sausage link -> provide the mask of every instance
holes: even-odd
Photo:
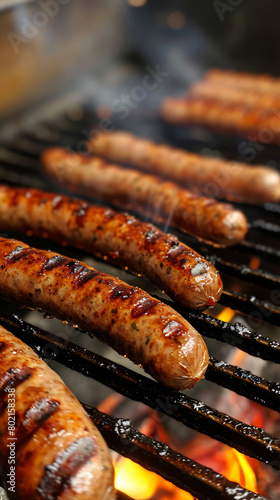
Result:
[[[110,203],[121,208],[132,209],[136,212],[144,213],[154,220],[170,224],[205,241],[222,246],[228,246],[240,242],[244,237],[248,228],[246,219],[243,213],[234,209],[231,205],[219,203],[213,199],[199,196],[185,189],[180,189],[176,184],[163,181],[157,177],[143,174],[135,170],[122,168],[116,165],[110,165],[100,158],[96,157],[91,158],[74,153],[70,153],[62,148],[52,148],[45,151],[42,158],[46,172],[54,179],[72,191],[82,193]]]
[[[279,110],[275,108],[271,109],[263,109],[248,106],[244,103],[240,105],[226,101],[222,102],[217,99],[203,99],[196,97],[191,97],[188,99],[180,98],[168,98],[163,101],[161,111],[163,119],[170,123],[180,125],[200,125],[223,134],[235,134],[246,138],[252,141],[262,143],[280,144],[280,117]]]
[[[117,278],[101,273],[81,262],[48,251],[38,250],[18,241],[0,238],[0,294],[6,298],[31,308],[39,309],[50,315],[79,326],[112,347],[121,354],[126,356],[136,363],[141,364],[146,371],[159,381],[168,386],[179,389],[188,389],[204,376],[209,361],[207,349],[203,340],[196,330],[181,316],[168,306],[153,298],[141,289],[127,285]]]
[[[204,309],[215,304],[219,299],[222,292],[222,282],[218,271],[201,256],[189,247],[183,244],[173,235],[163,233],[151,224],[144,223],[125,213],[118,213],[110,209],[90,205],[83,201],[33,189],[19,188],[11,188],[7,186],[0,186],[0,231],[14,231],[41,236],[88,251],[131,272],[144,275],[153,283],[182,305],[190,308]]]
[[[205,99],[224,101],[240,105],[244,104],[247,106],[251,106],[259,109],[276,108],[280,108],[280,93],[277,95],[268,93],[254,87],[244,88],[237,86],[232,86],[224,85],[221,83],[209,80],[205,80],[194,83],[190,88],[189,95]]]
[[[231,162],[217,158],[212,158],[154,143],[148,140],[138,138],[126,132],[113,132],[100,135],[89,143],[94,154],[100,155],[119,163],[128,163],[140,169],[166,177],[180,184],[180,186],[199,187],[201,194],[209,195],[209,186],[216,191],[214,196],[226,199],[258,204],[268,202],[276,202],[280,200],[280,175],[276,170],[263,166],[249,166],[245,163]]]
[[[10,499],[24,500],[28,499],[39,500],[87,500],[94,498],[100,500],[113,500],[115,496],[113,486],[113,470],[108,448],[99,432],[77,400],[64,384],[58,375],[49,368],[31,349],[0,325],[0,392],[1,396],[0,425],[1,473]],[[15,475],[15,486],[11,480],[11,469]]]
[[[228,86],[232,86],[249,90],[253,90],[254,89],[264,93],[268,93],[280,96],[280,78],[275,78],[270,75],[266,74],[255,74],[243,72],[239,72],[230,70],[212,69],[206,73],[206,77],[207,81],[212,82],[218,83],[222,86],[226,85]]]

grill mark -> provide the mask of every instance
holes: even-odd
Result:
[[[131,312],[131,317],[133,318],[137,318],[147,313],[151,312],[151,311],[158,303],[158,301],[154,299],[143,297],[145,298],[141,298],[139,302],[133,308]]]
[[[145,239],[146,243],[150,244],[154,244],[157,240],[161,238],[161,236],[162,236],[160,232],[153,230],[149,230],[151,231],[147,231],[145,235]]]
[[[85,269],[79,276],[77,280],[77,285],[80,286],[84,285],[86,283],[100,274],[99,272],[95,271],[88,270],[86,267]]]
[[[74,217],[75,217],[76,221],[75,220],[77,226],[82,227],[83,225],[83,219],[85,216],[90,207],[86,202],[83,202],[83,203],[79,205],[73,213]]]
[[[186,253],[186,248],[182,245],[178,245],[180,246],[175,246],[170,248],[167,253],[167,260],[170,261],[175,261],[176,259],[176,257],[178,257],[184,253]]]
[[[17,445],[21,446],[31,439],[36,430],[40,428],[59,408],[60,404],[58,401],[47,398],[42,398],[37,401],[31,405],[29,407],[24,414],[20,427],[17,433]]]
[[[53,198],[52,204],[53,210],[57,210],[65,203],[65,199],[61,196],[57,196]]]
[[[26,248],[19,246],[18,246],[7,256],[9,263],[13,263],[17,262],[21,259],[25,257],[32,249],[30,247]]]
[[[75,274],[77,268],[80,268],[81,266],[80,262],[76,260],[69,260],[69,262],[67,262],[66,266],[70,269],[70,273],[73,274]]]
[[[172,320],[167,323],[168,324],[164,327],[163,332],[164,336],[167,338],[175,338],[179,336],[184,333],[185,333],[185,328],[179,323],[176,321]]]
[[[66,265],[70,270],[71,275],[76,275],[76,285],[81,286],[87,282],[102,273],[99,272],[91,269],[89,269],[84,266],[78,261],[72,260],[74,261],[69,261]]]
[[[7,371],[0,381],[0,392],[2,395],[10,389],[15,388],[30,377],[32,373],[32,369],[26,366],[25,366],[21,368],[12,368]]]
[[[67,449],[57,456],[53,462],[45,467],[45,473],[37,489],[37,490],[41,497],[50,500],[57,500],[63,490],[64,493],[67,488],[71,487],[71,480],[88,461],[98,453],[98,449],[96,441],[93,437],[87,436],[79,439],[71,444]]]
[[[0,354],[8,348],[6,347],[8,347],[6,343],[1,341],[0,344]]]
[[[209,267],[209,265],[207,262],[203,261],[198,261],[194,266],[191,271],[191,275],[194,276],[199,276],[203,274],[205,274]]]
[[[41,271],[41,273],[52,270],[58,267],[68,261],[69,259],[59,255],[56,255],[47,260],[43,267]]]
[[[74,210],[74,215],[79,218],[79,217],[83,217],[86,213],[89,208],[89,205],[85,203],[79,205],[75,211]]]
[[[104,213],[104,215],[108,220],[114,218],[116,214],[116,212],[110,209],[106,209]]]
[[[115,287],[111,293],[110,298],[113,299],[121,298],[123,301],[128,299],[132,297],[135,293],[136,291],[137,290],[127,285],[120,285],[116,287]]]

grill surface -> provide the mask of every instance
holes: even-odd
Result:
[[[225,250],[214,248],[172,229],[182,240],[207,257],[220,271],[226,287],[219,303],[240,312],[253,328],[249,329],[241,323],[231,325],[206,314],[186,310],[174,304],[168,298],[162,298],[187,318],[202,335],[237,348],[255,357],[274,363],[280,363],[280,344],[254,331],[262,328],[262,323],[278,326],[280,317],[280,284],[279,205],[267,204],[263,207],[237,205],[245,211],[250,223],[250,230],[246,240],[236,247]],[[141,375],[68,342],[67,345],[57,336],[29,325],[17,317],[4,315],[3,311],[0,315],[0,323],[33,347],[41,357],[55,360],[76,371],[95,379],[131,399],[140,401],[196,430],[229,445],[246,454],[279,469],[280,457],[280,440],[269,435],[262,429],[245,424],[186,395],[166,388],[142,375]],[[260,499],[260,496],[246,491],[214,472],[176,453],[165,445],[142,435],[132,428],[128,422],[103,415],[92,408],[86,407],[89,414],[113,449],[156,472],[201,500],[210,499]],[[84,138],[82,131],[94,129],[94,114],[85,107],[81,120],[71,120],[67,114],[37,124],[31,128],[20,131],[0,147],[0,181],[13,185],[29,186],[57,191],[42,175],[39,156],[46,147],[57,144],[75,149]],[[206,374],[208,380],[248,398],[268,408],[279,411],[280,384],[268,381],[247,371],[211,357],[210,364]],[[170,129],[154,117],[154,127],[161,131],[159,138],[166,137],[169,143],[196,151],[209,146],[208,142],[198,141],[180,129]],[[227,158],[237,149],[235,140],[223,139],[223,144],[218,136],[212,136],[211,143]],[[49,242],[19,237],[34,246],[49,247]],[[251,258],[256,256],[261,259],[261,269],[255,270],[250,268]],[[268,158],[277,160],[278,150],[274,148],[267,151]],[[126,128],[137,133],[135,121],[125,121]],[[89,255],[75,249],[75,255],[82,260]],[[52,248],[64,254],[69,250],[52,244]],[[140,280],[139,285],[145,288],[145,282]],[[47,345],[55,348],[51,350],[43,348]],[[19,309],[13,305],[13,311],[17,313]],[[266,153],[262,150],[262,162]],[[10,237],[18,236],[13,234],[4,235]]]

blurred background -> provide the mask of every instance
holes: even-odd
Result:
[[[280,6],[276,1],[256,2],[252,0],[202,0],[198,3],[191,0],[85,0],[41,0],[31,1],[13,0],[0,0],[0,60],[2,70],[0,76],[0,119],[16,114],[55,95],[74,89],[86,98],[91,97],[103,102],[108,102],[137,83],[147,65],[154,69],[159,65],[161,71],[168,73],[168,78],[163,78],[155,92],[149,91],[143,104],[156,106],[163,95],[170,94],[176,95],[185,91],[188,84],[202,76],[205,69],[214,66],[252,71],[267,72],[278,75],[280,66],[278,48],[280,35],[277,22]]]

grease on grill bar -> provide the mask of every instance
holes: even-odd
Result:
[[[15,316],[7,316],[1,312],[0,323],[36,350],[38,355],[61,362],[66,366],[94,379],[106,385],[130,399],[139,401],[177,420],[194,429],[235,448],[242,453],[265,462],[277,465],[280,458],[280,440],[269,435],[262,429],[245,424],[235,419],[177,391],[166,388],[150,379],[123,367],[89,351],[78,347],[69,342],[66,347],[63,339],[30,325]],[[245,391],[249,394],[251,387],[255,382],[253,376],[248,386],[247,380],[242,382],[242,376],[237,378],[237,386],[245,387]],[[231,389],[235,390],[235,377],[232,377]],[[51,353],[49,349],[44,350],[45,345],[55,347]],[[216,372],[214,362],[211,369],[212,374]],[[270,394],[274,398],[273,392],[267,394],[268,406]],[[262,387],[260,393],[260,398],[264,397]]]

